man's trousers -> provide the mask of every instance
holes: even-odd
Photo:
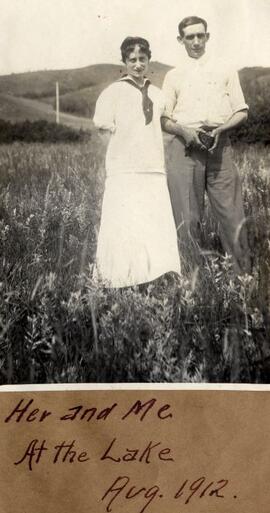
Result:
[[[232,148],[228,137],[225,135],[220,138],[219,144],[212,154],[204,150],[191,149],[186,156],[184,141],[179,136],[171,136],[166,143],[166,163],[168,175],[168,183],[174,216],[179,238],[187,231],[196,238],[203,217],[205,192],[207,191],[213,214],[219,223],[221,240],[224,251],[232,255],[236,273],[250,272],[249,251],[247,241],[247,234],[243,204],[240,178],[232,159]]]

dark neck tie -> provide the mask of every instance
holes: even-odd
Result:
[[[148,93],[148,88],[150,84],[149,80],[146,81],[145,84],[141,87],[135,83],[132,79],[126,78],[125,77],[125,81],[132,85],[134,87],[138,89],[142,94],[142,106],[145,118],[145,124],[147,125],[152,122],[153,116],[153,103],[151,99],[149,98]]]

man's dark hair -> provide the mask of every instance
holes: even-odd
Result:
[[[189,16],[191,17],[186,17],[179,23],[178,28],[179,34],[182,38],[184,35],[184,29],[189,26],[202,23],[204,25],[206,33],[207,31],[207,22],[203,19],[199,17],[195,16]]]
[[[145,39],[141,37],[132,37],[128,36],[130,37],[125,38],[121,45],[121,50],[122,60],[124,63],[132,51],[133,52],[136,46],[139,46],[141,52],[146,54],[149,59],[151,59],[151,52],[149,42]]]

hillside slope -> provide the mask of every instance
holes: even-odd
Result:
[[[97,64],[82,68],[67,70],[48,70],[15,74],[0,76],[0,93],[23,97],[34,98],[45,98],[55,95],[55,82],[59,82],[61,94],[65,94],[101,84],[105,86],[121,77],[124,71],[124,66],[109,64]],[[165,73],[170,67],[164,64],[157,62],[151,62],[149,76],[156,85],[160,86]]]
[[[31,120],[44,119],[51,121],[55,120],[55,85],[57,80],[59,84],[60,100],[61,122],[68,124],[76,128],[80,127],[89,128],[92,123],[81,118],[92,118],[96,100],[102,90],[108,85],[123,75],[124,67],[119,65],[105,64],[98,64],[83,68],[70,70],[61,70],[29,72],[4,76],[0,76],[0,118],[15,122],[27,119]],[[161,86],[165,74],[170,67],[159,62],[152,62],[149,71],[149,75],[154,85]]]
[[[27,119],[32,120],[44,119],[48,121],[55,121],[55,84],[58,80],[60,92],[60,100],[61,122],[77,128],[89,128],[93,125],[89,119],[93,116],[96,100],[102,90],[108,85],[123,75],[124,67],[119,65],[107,64],[98,64],[83,68],[68,70],[49,70],[0,76],[0,117],[13,122],[22,121]],[[256,67],[252,68],[243,68],[239,73],[241,82],[247,102],[251,106],[250,111],[257,118],[258,106],[263,110],[268,109],[269,102],[268,97],[268,90],[270,86],[270,68]],[[171,67],[158,62],[150,62],[149,77],[156,86],[161,86],[166,73]]]
[[[50,104],[40,101],[27,99],[4,94],[0,94],[0,119],[8,120],[15,123],[27,120],[32,121],[43,119],[50,122],[54,122],[56,118],[55,112]],[[60,122],[76,129],[82,128],[88,130],[92,128],[93,124],[91,120],[86,118],[61,112],[60,115]]]

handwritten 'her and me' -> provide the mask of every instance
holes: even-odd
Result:
[[[82,405],[70,407],[63,416],[57,416],[57,420],[63,422],[86,421],[106,421],[109,417],[117,415],[119,420],[124,423],[128,417],[140,422],[150,416],[157,422],[170,422],[174,419],[171,404],[159,404],[157,399],[153,398],[143,403],[139,399],[129,406],[125,412],[119,412],[119,404],[115,403],[102,409],[95,407],[86,408]],[[61,441],[51,448],[46,440],[32,439],[28,444],[24,451],[14,463],[17,467],[24,465],[29,471],[33,471],[34,467],[39,464],[42,459],[50,457],[50,462],[55,465],[64,464],[87,464],[91,459],[87,451],[77,447],[76,440],[65,440]],[[160,440],[149,440],[141,448],[133,447],[123,449],[120,440],[113,436],[101,452],[99,458],[100,462],[109,462],[117,467],[121,463],[129,464],[135,462],[145,465],[149,465],[153,462],[160,462],[160,465],[170,465],[175,464],[175,458],[171,448],[166,446]],[[119,502],[124,500],[130,503],[133,499],[140,500],[138,513],[144,513],[151,504],[164,499],[166,490],[162,490],[155,482],[151,487],[146,487],[132,481],[127,471],[124,475],[118,475],[104,492],[101,499],[108,513],[114,510]],[[224,478],[217,481],[212,481],[203,476],[193,479],[183,478],[171,499],[187,505],[193,499],[202,499],[207,496],[219,501],[225,498],[224,489],[229,486],[229,480]],[[51,411],[34,408],[34,399],[27,400],[22,398],[16,405],[5,419],[5,423],[45,423],[48,418],[56,415]],[[238,497],[233,495],[234,500]]]

